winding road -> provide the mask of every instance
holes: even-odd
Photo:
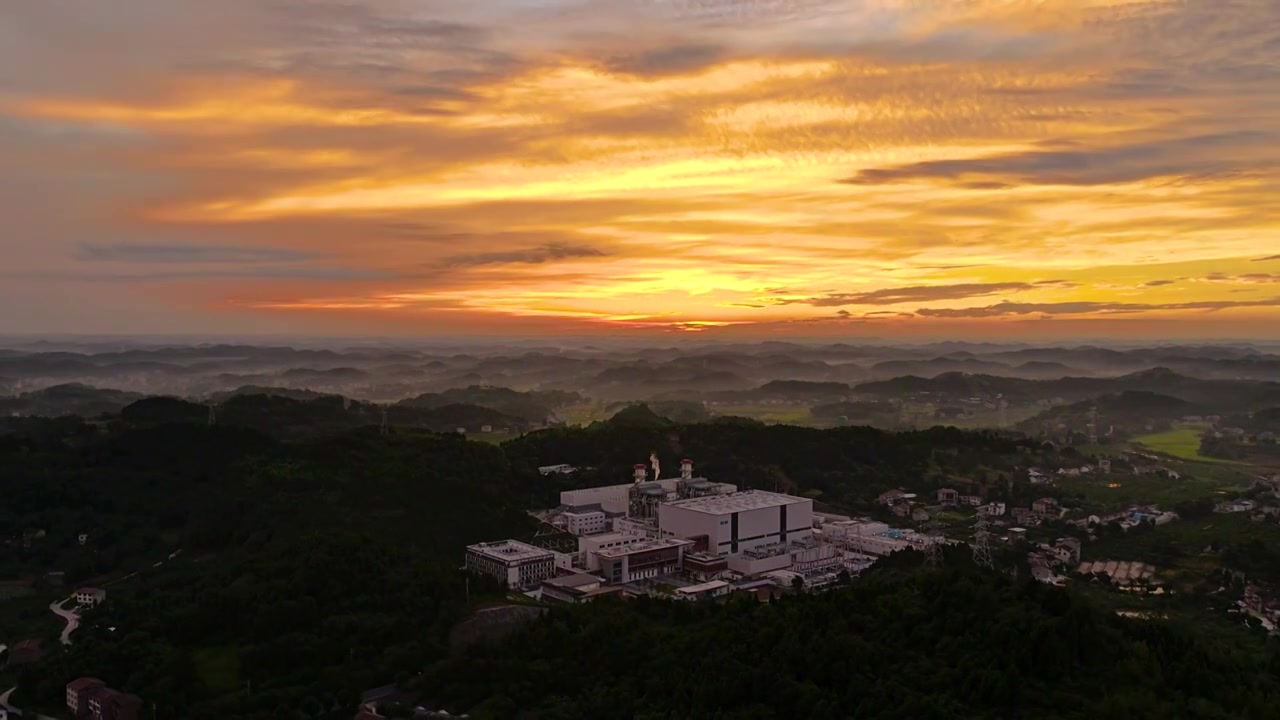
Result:
[[[80,620],[78,614],[73,610],[66,610],[63,605],[74,598],[67,598],[50,604],[49,608],[52,612],[65,620],[66,626],[60,636],[60,642],[65,646],[71,645],[70,634],[78,627]]]

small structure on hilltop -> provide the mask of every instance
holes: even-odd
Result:
[[[89,587],[81,587],[76,590],[74,596],[77,603],[82,606],[89,607],[94,607],[106,601],[106,592],[103,588]]]

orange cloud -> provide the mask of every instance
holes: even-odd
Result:
[[[231,0],[218,18],[187,0],[162,16],[133,0],[121,0],[118,18],[102,17],[102,37],[87,33],[53,4],[33,4],[14,14],[20,37],[67,37],[73,44],[18,42],[0,50],[0,66],[36,68],[0,100],[0,151],[15,159],[0,177],[27,192],[10,207],[21,260],[4,272],[36,307],[43,283],[98,284],[104,302],[153,293],[195,315],[218,312],[383,318],[410,332],[422,319],[481,327],[594,328],[769,333],[798,324],[828,333],[861,321],[897,333],[968,331],[973,322],[1008,324],[1034,315],[1117,327],[1115,314],[1158,320],[1214,311],[1260,333],[1275,332],[1280,315],[1259,266],[1280,234],[1279,51],[1267,29],[1280,20],[1275,2],[1240,0],[1225,10],[1210,0],[1050,0],[1033,4],[993,0],[959,3],[722,0],[692,5],[438,0],[426,7],[387,0],[358,4],[268,4]],[[1215,43],[1201,43],[1191,29],[1212,31]],[[136,50],[128,59],[105,51],[120,45]],[[57,209],[39,205],[56,188]],[[97,47],[102,67],[83,61]]]

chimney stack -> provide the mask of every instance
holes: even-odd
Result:
[[[682,460],[681,465],[681,478],[685,480],[693,479],[693,461],[687,458]]]
[[[639,463],[634,466],[634,482],[637,483],[644,482],[647,478],[647,469],[646,465],[642,463]]]

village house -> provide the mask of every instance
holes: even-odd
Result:
[[[1061,513],[1061,507],[1058,501],[1054,498],[1048,497],[1044,497],[1033,502],[1032,507],[1032,511],[1041,515],[1056,517]]]
[[[905,493],[899,489],[895,489],[884,492],[877,497],[877,503],[887,507],[891,507],[905,500]]]
[[[1250,499],[1241,498],[1234,500],[1221,503],[1214,507],[1217,512],[1227,513],[1250,512],[1256,508],[1256,502]]]
[[[66,706],[73,717],[94,720],[139,720],[143,702],[137,696],[115,690],[107,686],[100,679],[83,677],[73,681],[66,686]]]
[[[94,587],[80,587],[75,592],[75,599],[78,605],[89,607],[94,607],[105,601],[107,592],[103,589]]]
[[[1004,515],[1006,510],[1006,504],[1003,502],[993,502],[988,504],[979,506],[977,512],[978,516],[983,517],[999,517]]]
[[[1014,507],[1010,513],[1013,521],[1020,525],[1037,525],[1040,521],[1035,512],[1029,508],[1021,507]]]
[[[977,507],[982,505],[983,497],[976,495],[961,495],[959,498],[959,504],[964,506]]]
[[[1280,600],[1268,596],[1264,590],[1256,585],[1250,584],[1245,587],[1243,602],[1246,611],[1267,620],[1276,626],[1280,626]]]
[[[1070,537],[1063,537],[1056,540],[1050,551],[1059,563],[1074,567],[1080,563],[1082,543],[1078,538]]]
[[[937,498],[939,503],[944,506],[956,506],[959,502],[959,494],[956,490],[948,488],[943,488],[938,490]]]

